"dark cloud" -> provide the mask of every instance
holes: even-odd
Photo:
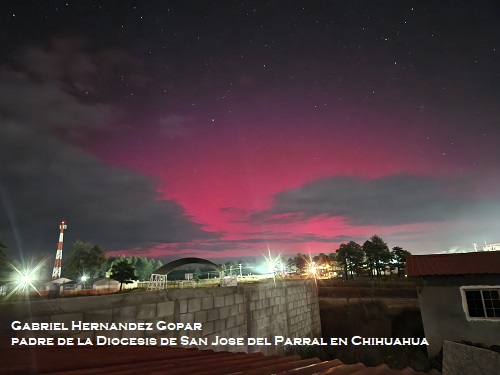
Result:
[[[11,132],[2,128],[0,139],[0,180],[3,193],[3,207],[0,222],[2,232],[12,227],[20,232],[25,249],[49,249],[55,246],[58,220],[65,218],[69,223],[68,237],[101,244],[110,249],[125,248],[161,242],[180,242],[200,239],[217,238],[215,234],[204,231],[201,225],[194,222],[176,202],[159,199],[153,180],[128,170],[107,166],[83,152],[56,139],[26,130],[22,132],[18,128]],[[13,215],[9,218],[7,212]]]
[[[156,243],[184,242],[200,239],[219,238],[218,234],[208,232],[191,218],[177,202],[159,198],[153,180],[132,171],[109,166],[58,138],[54,134],[83,135],[97,128],[113,129],[115,108],[111,104],[95,100],[86,100],[79,95],[81,90],[92,89],[93,75],[98,74],[92,59],[78,48],[78,43],[60,43],[47,50],[31,47],[23,50],[18,56],[15,65],[0,68],[0,232],[10,247],[32,252],[55,251],[59,220],[66,219],[69,226],[66,238],[71,242],[77,238],[102,245],[108,250],[124,248],[141,247]]]
[[[399,174],[374,179],[354,177],[337,176],[314,181],[297,188],[290,189],[276,194],[271,208],[251,215],[251,221],[286,222],[293,220],[306,220],[318,217],[343,217],[349,224],[358,226],[369,225],[387,226],[420,223],[438,222],[480,217],[491,218],[500,207],[500,199],[486,201],[475,196],[475,184],[471,180],[461,179],[424,177],[405,174]]]
[[[52,44],[47,49],[35,46],[25,47],[14,57],[10,63],[0,67],[0,119],[5,125],[34,129],[40,132],[55,131],[61,134],[72,135],[81,135],[88,131],[110,127],[118,112],[108,103],[91,99],[91,94],[97,90],[96,79],[100,72],[92,56],[84,52],[81,48],[82,44],[74,40],[66,41],[61,40]]]

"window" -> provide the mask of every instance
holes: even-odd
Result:
[[[481,287],[460,287],[464,301],[464,309],[468,318],[473,319],[496,320],[500,320],[500,287]]]

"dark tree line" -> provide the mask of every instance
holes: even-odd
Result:
[[[373,235],[370,239],[366,241],[361,245],[353,241],[341,244],[335,252],[328,255],[321,253],[310,259],[309,257],[299,253],[296,257],[288,259],[287,265],[290,269],[294,269],[299,273],[305,272],[309,266],[310,261],[316,264],[336,264],[342,268],[344,275],[346,279],[351,278],[355,275],[359,275],[363,269],[367,269],[370,276],[372,277],[384,275],[387,265],[392,269],[397,267],[398,271],[398,276],[401,276],[406,264],[406,256],[412,253],[398,246],[394,247],[390,250],[388,246],[379,235]]]
[[[410,252],[399,247],[394,247],[391,252],[388,246],[379,235],[373,235],[370,239],[364,242],[362,246],[351,240],[348,244],[342,244],[336,252],[336,259],[339,265],[343,267],[346,279],[350,275],[352,280],[354,274],[359,274],[362,268],[367,268],[368,272],[371,277],[384,275],[387,266],[391,269],[397,267],[398,271],[398,276],[401,276],[401,272],[404,268],[406,264],[406,257]]]
[[[77,241],[73,244],[71,254],[65,259],[63,255],[63,270],[62,275],[68,278],[77,279],[84,275],[91,279],[99,277],[110,277],[114,265],[126,261],[133,267],[135,275],[133,279],[137,279],[142,281],[149,280],[152,273],[163,265],[161,261],[154,259],[149,259],[145,257],[138,257],[134,256],[130,257],[121,256],[115,257],[106,257],[104,250],[100,246],[80,241]]]

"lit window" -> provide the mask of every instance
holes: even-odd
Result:
[[[500,288],[492,287],[484,288],[486,287],[461,287],[462,294],[464,301],[464,309],[466,312],[468,318],[475,319],[495,320],[500,319]]]

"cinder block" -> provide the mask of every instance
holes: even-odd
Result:
[[[124,307],[118,308],[113,309],[113,321],[116,322],[131,322],[136,320],[137,306],[128,306]]]
[[[219,310],[219,317],[220,319],[224,319],[230,316],[230,306],[224,306],[226,307],[221,307]]]
[[[237,314],[238,312],[238,305],[233,304],[233,305],[228,306],[230,309],[230,316],[233,316]]]
[[[245,303],[242,303],[238,304],[238,312],[241,313],[245,313],[246,311],[246,305]]]
[[[219,333],[223,331],[226,327],[225,328],[226,321],[223,319],[219,319],[215,321],[215,333]]]
[[[156,313],[156,304],[145,304],[141,305],[138,305],[137,308],[136,319],[151,319],[157,316]]]
[[[201,299],[202,308],[203,310],[212,309],[214,306],[214,297],[205,297]]]
[[[188,323],[194,323],[194,313],[186,313],[184,314],[180,314],[180,322],[185,324]]]
[[[203,323],[207,321],[207,311],[205,310],[201,311],[196,311],[194,314],[194,321],[197,323]]]
[[[207,321],[213,321],[219,319],[219,310],[218,308],[214,308],[214,309],[207,310]]]
[[[201,298],[194,298],[188,300],[188,312],[193,312],[200,311],[201,309]]]
[[[235,293],[234,298],[235,301],[233,301],[237,304],[243,303],[244,301],[244,294],[236,294]]]
[[[231,316],[226,319],[226,329],[228,329],[233,328],[236,324],[236,318],[235,316]]]
[[[251,294],[250,299],[251,297],[251,301],[255,301],[259,300],[259,293],[255,291],[252,291]]]
[[[237,315],[236,316],[236,324],[237,326],[244,325],[245,323],[245,319],[246,315],[244,314],[239,314]]]
[[[225,306],[227,306],[234,305],[235,301],[234,300],[234,295],[227,295],[223,298],[225,298]]]
[[[164,301],[166,302],[161,302],[157,304],[157,317],[162,317],[160,318],[172,316],[174,315],[175,303],[174,301]],[[184,313],[187,312],[186,310]]]
[[[180,314],[188,313],[187,312],[187,308],[188,310],[187,304],[187,300],[180,300],[179,303],[179,310]]]
[[[203,323],[203,330],[202,332],[203,336],[209,335],[213,333],[215,329],[215,323],[212,321],[207,322]]]
[[[216,296],[214,299],[214,307],[223,307],[224,305],[224,296]]]

